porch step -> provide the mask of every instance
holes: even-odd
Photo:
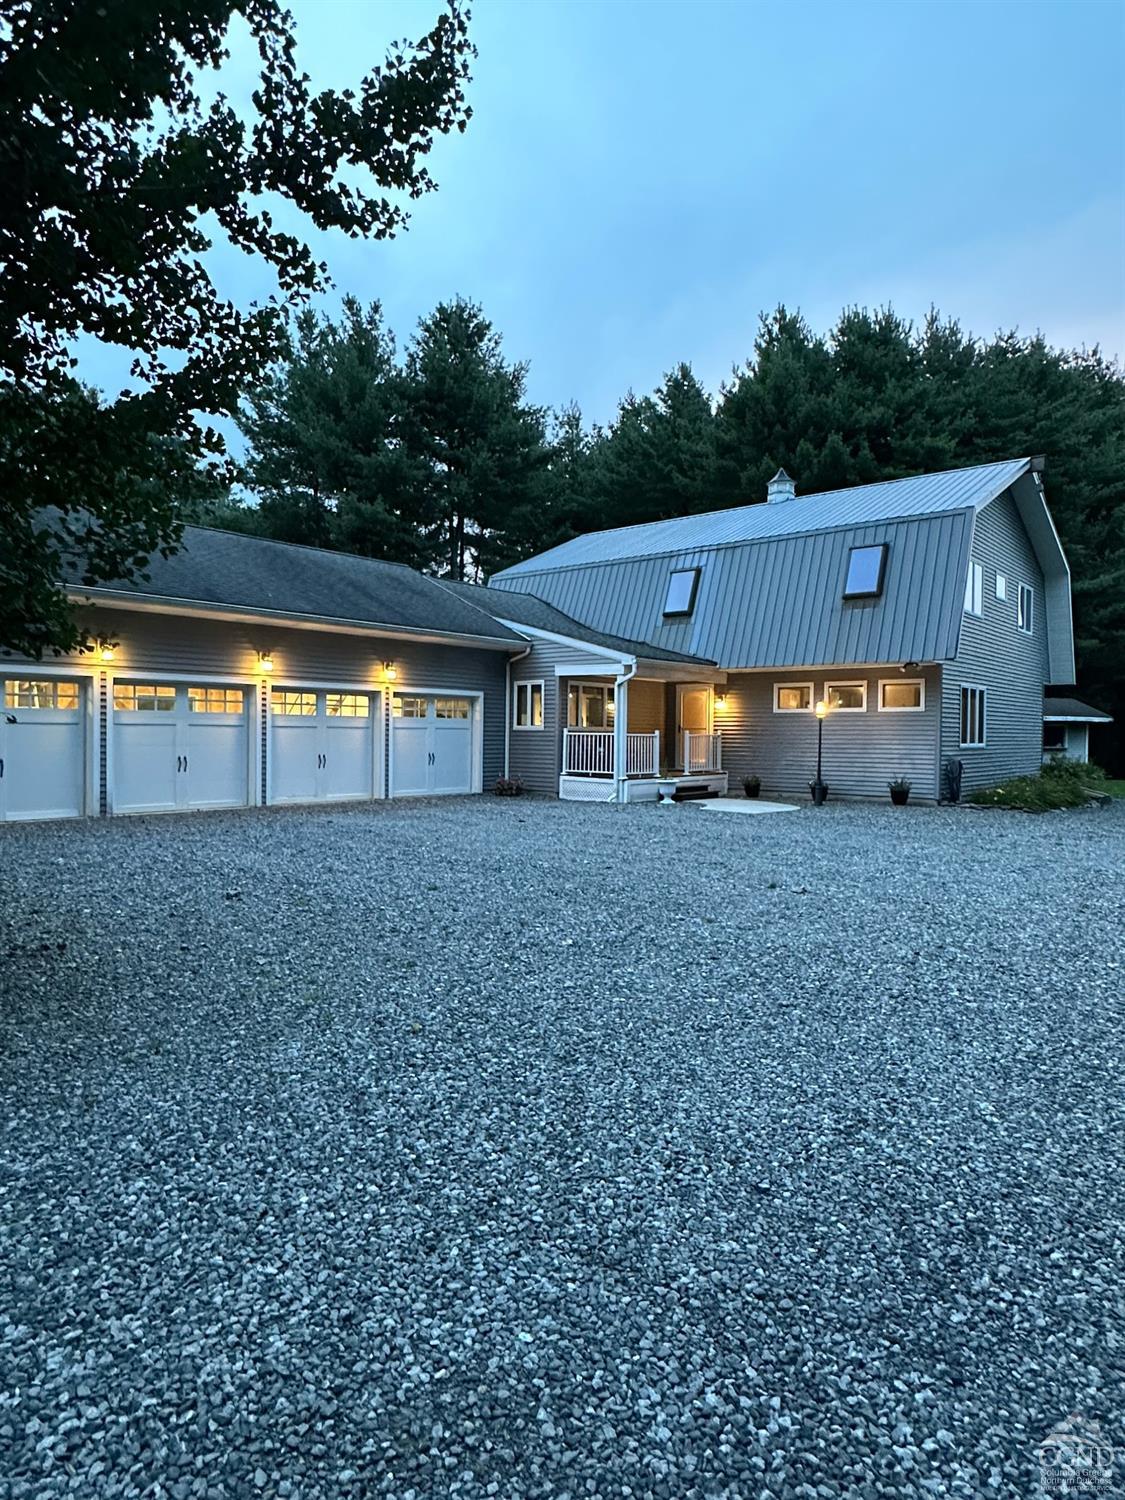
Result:
[[[678,801],[711,797],[715,794],[709,782],[678,784],[674,793],[673,800]]]

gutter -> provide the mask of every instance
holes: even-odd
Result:
[[[533,644],[528,644],[524,650],[508,658],[506,665],[505,722],[504,763],[504,776],[505,780],[509,779],[510,765],[510,753],[512,725],[512,717],[511,668],[514,663],[527,657],[533,649]]]
[[[615,789],[614,800],[621,805],[624,801],[624,788],[627,778],[627,742],[620,732],[621,718],[615,711],[614,755],[615,765]],[[615,710],[620,700],[620,689],[624,686],[636,675],[637,663],[635,659],[631,665],[615,678],[614,688]],[[628,714],[626,709],[626,726]]]

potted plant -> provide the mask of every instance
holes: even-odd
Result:
[[[901,776],[888,783],[892,804],[898,806],[903,806],[907,804],[912,784],[910,780]]]
[[[761,785],[761,780],[759,776],[755,775],[749,775],[742,778],[742,787],[746,798],[755,799],[759,797]]]
[[[497,780],[493,788],[494,795],[502,797],[517,797],[523,795],[524,791],[522,780],[518,777],[509,777],[501,776]]]

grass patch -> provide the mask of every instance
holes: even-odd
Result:
[[[1058,760],[1044,766],[1038,775],[1012,778],[995,787],[978,790],[970,794],[969,800],[974,804],[1035,812],[1042,812],[1085,807],[1092,797],[1105,794],[1110,786],[1103,771],[1094,764],[1063,760]]]
[[[1109,795],[1116,798],[1125,798],[1125,780],[1119,779],[1107,779],[1101,785],[1101,789]]]

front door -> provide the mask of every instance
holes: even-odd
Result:
[[[711,731],[712,691],[709,686],[680,685],[677,691],[677,704],[679,765],[686,766],[684,733],[706,733]]]

